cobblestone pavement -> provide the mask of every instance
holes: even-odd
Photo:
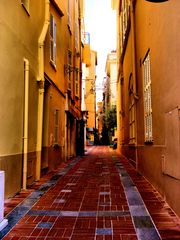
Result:
[[[115,150],[102,146],[98,146],[89,148],[86,156],[73,159],[66,164],[61,165],[59,169],[42,177],[39,183],[36,183],[31,189],[22,192],[18,195],[11,199],[6,201],[5,208],[5,213],[9,223],[7,227],[0,232],[0,238],[6,240],[45,239],[50,240],[63,239],[82,240],[80,239],[91,240],[135,240],[139,239],[143,240],[176,239],[180,239],[180,220],[174,213],[158,193],[145,178],[139,176],[135,170],[124,157],[118,155]]]

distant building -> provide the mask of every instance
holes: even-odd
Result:
[[[116,106],[117,96],[117,56],[116,51],[110,51],[112,52],[107,55],[106,66],[105,71],[108,79],[107,80],[106,85],[109,84],[109,86],[107,87],[109,91],[108,93],[109,95],[109,99],[110,107],[115,106]]]
[[[141,173],[155,186],[178,215],[180,216],[180,206],[179,202],[180,190],[180,124],[179,120],[180,113],[179,109],[180,103],[180,86],[179,82],[180,70],[179,66],[180,52],[180,35],[179,31],[180,23],[180,17],[179,13],[180,5],[180,0],[169,1],[159,4],[146,1],[124,0],[118,1],[112,0],[113,8],[117,10],[117,46],[118,68],[118,97],[117,101],[118,139],[118,148],[120,152],[126,156],[129,160],[137,169]]]
[[[116,51],[111,51],[107,56],[105,71],[106,73],[106,77],[104,77],[103,84],[103,133],[103,142],[108,144],[112,144],[116,133],[116,124],[110,124],[110,115],[113,111],[113,115],[116,119],[115,113],[116,111],[117,99],[117,56]]]
[[[96,88],[95,90],[96,82],[96,75],[97,57],[97,52],[92,50],[90,52],[90,60],[91,60],[90,64],[86,69],[86,74],[87,72],[85,83],[85,102],[87,114],[86,134],[87,145],[91,145],[94,144],[94,132],[96,128]]]
[[[100,141],[102,137],[102,128],[103,126],[102,127],[103,118],[102,120],[103,116],[103,102],[98,102],[97,105],[97,122],[98,136],[98,140]]]

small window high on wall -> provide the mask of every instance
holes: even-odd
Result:
[[[52,66],[56,66],[56,23],[54,18],[51,14],[50,16],[50,62],[54,65]]]
[[[71,27],[72,22],[71,17],[71,0],[69,0],[67,1],[68,7],[68,26],[71,33],[72,30],[72,25]]]
[[[150,53],[148,52],[143,62],[143,73],[144,91],[144,120],[145,138],[145,142],[151,142],[153,141],[153,137],[152,114],[152,101],[151,84],[151,79],[150,62]]]

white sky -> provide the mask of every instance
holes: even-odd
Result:
[[[116,16],[115,11],[112,10],[111,5],[111,0],[85,0],[85,31],[90,33],[90,43],[91,49],[97,51],[98,59],[98,64],[96,70],[97,80],[97,84],[98,86],[102,84],[103,78],[106,76],[105,71],[105,66],[106,62],[107,54],[116,49]],[[102,91],[97,90],[97,101],[101,101],[102,99]]]

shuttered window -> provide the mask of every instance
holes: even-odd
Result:
[[[149,52],[144,60],[143,65],[143,71],[144,89],[144,120],[145,138],[145,142],[151,142],[153,141],[153,137],[152,120],[152,101],[151,84],[151,80],[150,63],[150,55]]]

